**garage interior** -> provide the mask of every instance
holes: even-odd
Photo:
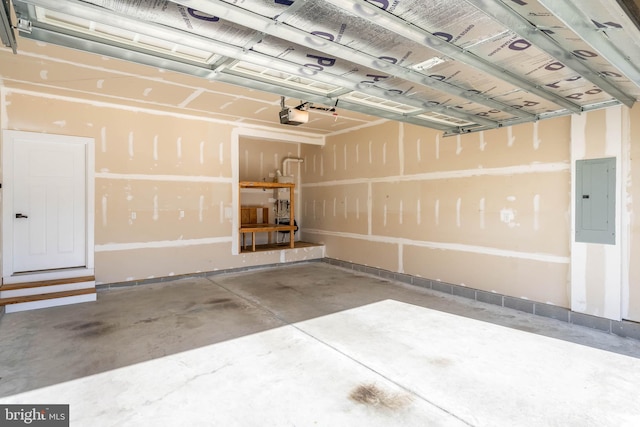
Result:
[[[640,5],[634,0],[461,0],[449,1],[325,0],[265,1],[1,0],[0,17],[0,122],[2,150],[2,270],[0,336],[0,404],[70,403],[72,425],[145,425],[163,420],[198,425],[426,425],[634,425],[638,422],[640,325],[640,233],[635,213],[640,199],[640,112]]]

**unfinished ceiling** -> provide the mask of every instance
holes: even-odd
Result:
[[[254,89],[294,99],[292,107],[326,112],[333,108],[417,124],[453,134],[479,131],[622,104],[630,106],[640,97],[640,32],[637,26],[637,2],[630,0],[367,0],[177,0],[13,0],[20,36]],[[10,34],[3,36],[4,43],[11,46]]]

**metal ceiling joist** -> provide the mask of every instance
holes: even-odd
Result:
[[[562,63],[631,109],[636,100],[629,96],[586,64],[572,53],[570,48],[564,46],[550,37],[500,0],[464,0],[505,26],[515,33]]]
[[[453,117],[472,123],[485,129],[491,129],[501,127],[502,123],[485,120],[479,117],[474,121],[468,121],[468,115],[454,109],[445,107],[428,108],[418,109],[410,113],[397,113],[381,108],[376,108],[368,104],[366,105],[350,101],[340,97],[356,91],[343,88],[328,93],[333,102],[324,105],[334,105],[335,101],[340,101],[340,107],[346,109],[377,116],[402,121],[409,121],[407,118],[413,117],[425,113],[434,112]],[[250,81],[255,81],[257,85],[262,83],[267,84],[274,85],[278,87],[287,87],[258,76],[252,76]],[[248,77],[231,69],[225,70],[223,74],[246,78]],[[452,124],[448,127],[440,125],[434,128],[442,130],[448,129],[456,126]],[[356,109],[344,107],[347,105],[359,105],[361,108]],[[425,120],[421,119],[418,123],[425,126]],[[384,115],[379,113],[385,111]],[[253,88],[260,88],[254,85]],[[312,101],[312,99],[306,99]]]
[[[18,53],[17,52],[17,45],[13,28],[11,21],[10,13],[9,0],[0,0],[0,39],[4,45],[11,48],[14,54]]]
[[[387,75],[401,78],[426,87],[471,101],[490,108],[510,113],[517,117],[525,117],[531,120],[536,120],[536,115],[486,97],[469,90],[446,83],[421,72],[381,60],[377,57],[328,40],[320,36],[293,27],[286,24],[286,19],[282,22],[267,18],[245,9],[219,0],[176,0],[173,2],[187,6],[236,24],[286,40],[295,40],[297,44],[332,55],[338,58],[382,72]],[[477,121],[473,115],[466,118],[471,121]]]
[[[269,83],[260,82],[254,79],[227,73],[216,72],[198,65],[182,63],[174,60],[163,61],[157,56],[142,52],[133,51],[126,45],[118,46],[114,44],[109,45],[100,40],[92,40],[58,32],[54,32],[34,25],[32,32],[23,36],[36,40],[76,49],[86,50],[98,54],[165,69],[249,88],[326,105],[334,105],[338,99],[301,91],[285,86]],[[459,132],[461,128],[456,126],[446,126],[436,122],[408,117],[385,110],[347,101],[340,100],[338,108],[362,113],[392,120],[396,120],[436,129],[445,132]]]
[[[249,62],[283,72],[308,78],[309,72],[298,64],[197,35],[161,25],[143,21],[115,13],[105,13],[102,8],[76,0],[67,0],[63,2],[56,0],[18,0],[16,5],[24,4],[33,7],[38,6],[48,10],[77,16],[107,25],[135,28],[135,32],[205,50],[212,50],[219,55]],[[67,30],[38,22],[33,9],[29,13],[35,28],[46,30],[48,35],[44,37],[42,30],[31,36],[45,42],[50,41],[55,32],[72,37],[65,38],[65,46],[77,49],[92,51],[86,48],[83,38],[118,48],[127,48],[132,52],[120,51],[118,58],[212,79],[216,77],[214,70],[199,64],[178,59],[156,53],[152,54],[148,51],[141,48],[83,34],[74,34]],[[440,112],[491,128],[500,126],[496,121],[442,107],[425,105],[423,101],[396,94],[393,99],[400,103],[412,106],[419,110]],[[380,98],[389,98],[389,91],[375,86],[363,86],[343,77],[326,72],[313,70],[313,78],[324,83],[341,86],[349,90],[363,93]],[[367,106],[364,113],[403,121],[404,116],[387,110]],[[159,61],[153,61],[154,54],[158,55]],[[385,111],[385,116],[380,116],[379,111]],[[171,59],[176,63],[171,65]],[[424,121],[420,121],[424,127]]]
[[[211,64],[211,69],[214,71],[221,71],[231,63],[235,61],[233,58],[223,56],[218,60],[216,61]]]
[[[581,106],[524,79],[504,68],[498,66],[466,50],[446,41],[439,37],[380,8],[365,0],[324,0],[327,2],[349,13],[353,13],[374,24],[387,29],[417,43],[429,43],[430,48],[448,57],[477,69],[556,104],[573,112],[578,113],[582,111]]]
[[[287,18],[288,16],[292,15],[300,9],[305,6],[305,2],[303,1],[294,1],[293,4],[289,5],[286,9],[276,16],[274,16],[274,20],[281,22]]]
[[[133,50],[130,45],[116,43],[106,44],[102,39],[90,38],[83,34],[82,37],[76,34],[65,33],[38,25],[34,25],[30,34],[22,34],[22,37],[66,47],[73,49],[88,51],[101,55],[108,56],[124,60],[154,67],[191,75],[207,79],[215,79],[217,72],[200,64],[177,61],[173,58],[164,58],[155,53],[152,54],[142,50]]]
[[[81,48],[98,54],[140,63],[146,65],[159,66],[159,57],[141,52],[133,52],[126,46],[107,45],[100,41],[88,40],[84,38],[80,39],[75,36],[52,31],[38,27],[34,27],[32,33],[23,36],[36,40],[47,42],[76,49]],[[301,99],[325,105],[334,105],[337,99],[297,90],[284,86],[262,83],[253,79],[226,73],[216,73],[198,66],[181,63],[172,60],[162,65],[164,69],[195,75],[226,83],[275,93],[292,98]],[[427,124],[424,120],[412,120],[384,110],[379,110],[375,115],[392,120],[399,120],[424,126]],[[366,114],[371,114],[371,108],[346,101],[341,101],[338,108],[360,112]],[[457,132],[459,128],[454,126],[447,126],[428,121],[428,126],[443,131]]]
[[[604,109],[617,106],[621,104],[616,100],[611,100],[609,101],[588,105],[583,108],[583,112],[586,112]],[[540,120],[548,119],[558,117],[566,116],[572,114],[570,111],[564,110],[560,110],[552,112],[544,113],[539,115]],[[444,137],[453,136],[463,133],[469,133],[487,130],[482,128],[477,128],[473,129],[470,129],[463,132],[456,130],[448,131],[443,134]],[[527,120],[519,118],[520,119],[515,119],[504,124],[506,126],[511,126],[529,122]]]
[[[103,8],[77,0],[13,0],[18,13],[26,15],[32,21],[33,25],[48,29],[53,32],[62,31],[61,27],[54,26],[39,22],[35,12],[35,6],[51,11],[81,18],[89,21],[98,22],[116,28],[123,28],[155,38],[180,45],[184,45],[207,51],[214,51],[223,56],[233,56],[242,50],[241,48],[218,42],[199,36],[179,30],[156,24],[144,22],[128,16],[106,13]],[[135,49],[134,45],[130,46]]]
[[[325,105],[334,105],[338,100],[337,112],[341,109],[372,115],[371,107],[366,106],[346,100],[340,100],[302,92],[294,90],[285,86],[274,84],[269,84],[272,86],[268,92],[278,93],[289,98],[295,98]],[[378,109],[373,115],[386,119],[400,121],[415,124],[421,126],[425,126],[445,132],[461,133],[468,132],[466,129],[474,129],[474,127],[464,127],[446,126],[440,123],[412,117],[408,116],[402,116],[383,109]],[[254,79],[249,78],[231,73],[226,72],[216,74],[216,80],[222,82],[254,89],[259,90],[265,90],[265,84]]]
[[[538,0],[540,3],[564,23],[567,27],[577,34],[604,58],[616,67],[628,78],[636,84],[640,86],[640,69],[632,62],[628,56],[624,54],[606,38],[605,34],[597,29],[592,23],[591,19],[584,15],[581,8],[572,0],[566,0],[562,2],[546,0]]]
[[[337,112],[341,109],[372,115],[371,107],[335,97],[324,97],[320,95],[306,93],[284,86],[272,83],[269,92],[277,93],[290,98],[296,98],[325,105],[335,105],[338,101]],[[377,109],[374,115],[382,118],[414,124],[421,126],[425,126],[451,134],[467,133],[473,130],[480,129],[484,130],[499,127],[501,125],[494,125],[490,127],[476,126],[446,126],[440,123],[419,118],[409,115],[399,115],[383,109]],[[215,77],[217,81],[259,90],[265,90],[265,84],[254,79],[235,74],[231,71],[227,72],[219,73]],[[415,114],[421,114],[425,111],[421,111]]]

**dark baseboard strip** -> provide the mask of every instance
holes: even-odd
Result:
[[[323,262],[350,270],[429,289],[485,303],[491,304],[561,321],[598,330],[627,338],[640,340],[640,323],[625,320],[617,321],[575,312],[562,307],[475,289],[468,287],[427,279],[402,273],[398,273],[363,265],[330,258],[323,258]]]
[[[318,262],[323,262],[328,264],[394,281],[425,288],[485,303],[512,309],[602,331],[624,337],[640,340],[640,323],[623,320],[617,321],[575,312],[566,308],[519,298],[508,296],[467,287],[424,278],[330,258],[324,258],[301,261],[235,268],[181,275],[168,276],[141,280],[95,285],[98,292],[109,290],[177,280],[186,278],[209,277],[224,274],[246,272],[263,269],[275,268],[291,265]],[[4,311],[0,310],[0,318]]]

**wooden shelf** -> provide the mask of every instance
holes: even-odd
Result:
[[[240,192],[239,196],[240,206],[239,210],[240,226],[239,230],[240,234],[240,253],[245,246],[245,235],[250,232],[252,236],[252,251],[255,251],[255,233],[259,233],[264,232],[268,233],[268,237],[269,245],[271,242],[271,232],[290,232],[290,238],[289,247],[294,249],[294,233],[297,228],[294,219],[294,193],[295,183],[260,182],[246,181],[241,181],[239,184]],[[241,191],[244,188],[274,189],[283,188],[289,189],[290,194],[289,221],[289,225],[269,223],[268,216],[268,208],[260,206],[242,206],[241,201],[242,200]],[[257,212],[262,209],[262,223],[257,223]]]
[[[40,294],[32,295],[26,295],[22,296],[10,297],[0,299],[0,306],[4,306],[12,304],[16,304],[30,302],[48,300],[58,298],[63,298],[73,296],[85,295],[90,294],[96,294],[96,288],[83,288],[79,289],[57,292]]]

